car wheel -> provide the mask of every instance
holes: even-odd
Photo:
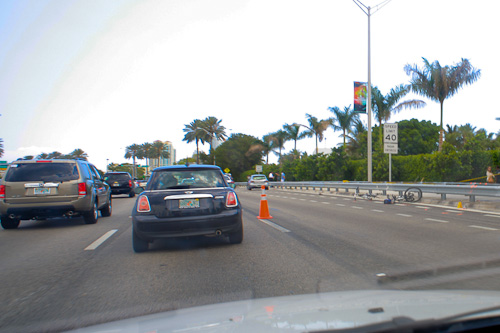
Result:
[[[107,217],[111,216],[112,212],[112,199],[110,194],[108,201],[108,203],[105,207],[101,209],[101,216],[106,217]]]
[[[238,244],[242,243],[243,237],[243,226],[241,226],[241,228],[236,232],[228,235],[229,241],[232,244]]]
[[[98,217],[97,201],[94,201],[93,207],[90,211],[83,214],[83,216],[85,224],[93,224],[97,223]]]
[[[135,192],[133,190],[129,193],[129,197],[132,197],[130,198],[135,197]]]
[[[15,229],[19,227],[20,221],[19,219],[13,219],[7,216],[2,216],[1,219],[1,224],[4,230],[5,229]]]
[[[247,187],[248,190],[252,190],[252,188],[248,186]]]
[[[134,230],[132,230],[132,243],[134,252],[138,253],[147,251],[149,247],[149,242],[146,241],[138,237]]]

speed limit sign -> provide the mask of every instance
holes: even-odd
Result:
[[[398,142],[398,127],[397,123],[390,124],[386,123],[385,125],[384,123],[384,143],[397,144]]]

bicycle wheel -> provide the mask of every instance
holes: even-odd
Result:
[[[417,202],[421,200],[422,196],[422,192],[420,188],[415,187],[411,187],[406,190],[404,194],[405,201],[410,202]]]

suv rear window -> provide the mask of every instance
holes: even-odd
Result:
[[[126,181],[131,179],[131,177],[129,174],[123,173],[125,174],[105,174],[105,180],[120,181]]]
[[[173,171],[167,170],[169,171],[160,171],[154,172],[148,184],[150,190],[178,189],[193,188],[202,188],[225,187],[226,184],[221,173],[216,170],[185,170]]]
[[[267,180],[267,178],[263,175],[259,176],[255,176],[251,177],[254,179],[252,180]]]
[[[54,182],[60,182],[80,179],[77,167],[75,163],[20,163],[18,164],[12,164],[9,169],[5,177],[5,181],[10,182],[42,181],[47,182],[53,181]]]

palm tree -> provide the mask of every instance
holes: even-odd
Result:
[[[306,114],[306,116],[310,126],[309,127],[304,125],[298,124],[297,125],[303,126],[307,128],[308,130],[303,132],[301,136],[302,137],[310,137],[315,136],[316,146],[316,154],[318,154],[318,139],[321,143],[324,137],[323,133],[324,133],[330,124],[330,120],[319,120],[315,117],[309,114]]]
[[[156,140],[151,144],[150,158],[153,158],[158,160],[158,166],[160,166],[160,159],[163,158],[167,158],[171,155],[165,150],[166,146],[165,143],[160,140]]]
[[[328,107],[328,110],[334,114],[334,118],[330,118],[330,123],[334,131],[340,130],[344,133],[341,135],[343,138],[343,148],[345,152],[346,146],[346,138],[347,134],[350,130],[354,122],[354,121],[358,119],[358,114],[351,109],[350,106],[344,107],[344,111],[342,111],[337,107]]]
[[[471,84],[480,79],[481,71],[473,67],[467,59],[462,58],[460,63],[453,66],[446,66],[442,67],[438,61],[431,63],[425,58],[423,58],[424,63],[424,67],[420,68],[416,65],[405,65],[406,74],[410,76],[410,87],[413,92],[429,98],[432,100],[440,103],[440,123],[439,150],[442,151],[443,137],[444,133],[443,124],[443,106],[444,100],[452,96],[461,88],[465,85]]]
[[[62,153],[58,152],[59,151],[55,151],[47,155],[47,159],[58,159],[62,157],[63,156]]]
[[[360,155],[362,158],[367,149],[362,149],[366,143],[366,137],[367,129],[362,121],[358,118],[359,119],[354,120],[353,125],[349,132],[352,135],[348,135],[349,142],[347,144],[347,149],[351,155]]]
[[[262,147],[263,154],[266,155],[266,164],[268,164],[269,154],[273,150],[276,145],[275,138],[271,132],[270,134],[264,135],[262,139],[263,144]]]
[[[290,124],[286,124],[282,126],[284,127],[283,128],[288,135],[288,137],[290,140],[294,140],[294,151],[296,151],[297,140],[301,139],[300,132],[300,126],[299,124],[295,124],[289,125]]]
[[[208,136],[206,131],[202,129],[203,123],[200,119],[196,119],[188,125],[185,125],[185,128],[182,130],[186,133],[183,141],[187,141],[187,143],[191,143],[191,142],[195,141],[196,143],[197,164],[199,164],[199,142],[204,143]]]
[[[146,142],[141,145],[141,147],[140,156],[146,159],[147,171],[149,170],[150,160],[152,152],[152,144],[147,142]]]
[[[135,144],[133,144],[126,147],[126,151],[124,157],[127,159],[133,158],[133,173],[132,177],[137,179],[136,162],[136,158],[140,156],[141,156],[141,149],[142,151],[141,145]]]
[[[49,159],[49,154],[45,153],[42,153],[38,155],[35,157],[38,159]]]
[[[387,95],[383,95],[377,87],[372,87],[372,109],[379,124],[380,140],[381,146],[383,143],[383,132],[382,123],[388,121],[393,113],[400,112],[402,109],[419,108],[423,107],[427,104],[421,100],[410,100],[398,103],[400,99],[407,95],[410,91],[410,86],[400,85],[393,88]]]
[[[210,155],[214,156],[213,155],[213,145],[215,140],[219,140],[224,141],[227,137],[225,130],[225,127],[221,125],[221,120],[219,120],[215,117],[212,116],[205,118],[202,122],[201,128],[206,132],[208,136],[205,140],[208,140],[210,145]],[[215,158],[213,162],[215,165]]]
[[[76,149],[69,154],[67,155],[71,158],[78,159],[82,159],[87,160],[88,158],[88,154],[83,151],[84,150],[77,148],[79,149]]]
[[[3,139],[0,138],[0,156],[1,158],[4,154],[4,152]]]
[[[278,130],[278,131],[271,134],[274,138],[275,147],[278,148],[279,152],[278,154],[279,158],[279,163],[281,163],[281,160],[282,150],[284,147],[285,142],[289,139],[289,135],[286,131],[282,130]]]

